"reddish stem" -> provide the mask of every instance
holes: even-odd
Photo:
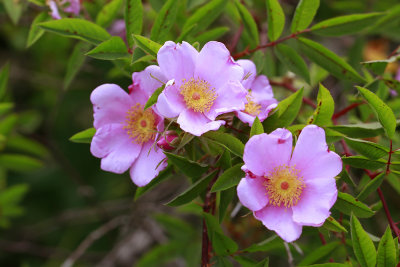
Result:
[[[271,85],[279,86],[288,89],[289,91],[296,92],[297,92],[297,89],[293,87],[293,85],[288,82],[283,82],[271,81],[271,80],[269,81]],[[316,108],[317,107],[311,99],[304,97],[303,98],[303,102],[308,105],[314,108]]]
[[[392,140],[390,140],[390,148],[388,160],[387,165],[386,171],[386,175],[388,175],[390,173],[390,169],[391,159],[393,153],[392,146]]]
[[[343,109],[339,111],[332,116],[332,120],[335,120],[340,117],[344,115],[353,109],[365,103],[363,102],[359,102],[361,103],[354,103]]]
[[[232,54],[234,50],[235,50],[238,43],[242,34],[244,26],[242,25],[244,24],[241,24],[238,31],[237,31],[233,37],[232,41],[230,43],[229,50],[231,53]]]
[[[303,33],[309,32],[312,30],[308,29],[306,29],[301,31],[300,31],[287,36],[275,41],[262,45],[258,45],[256,48],[252,49],[248,49],[248,47],[242,51],[234,55],[233,56],[235,60],[236,60],[244,56],[248,55],[257,51],[264,48],[276,46],[276,45],[285,41],[289,39],[295,38],[299,35]]]
[[[325,238],[322,233],[319,233],[319,236],[323,245],[326,245],[326,241]]]

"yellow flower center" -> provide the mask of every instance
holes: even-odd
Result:
[[[300,198],[302,192],[305,187],[303,180],[298,174],[298,170],[294,167],[284,165],[275,168],[266,178],[267,179],[265,183],[266,189],[270,204],[275,206],[279,206],[283,205],[288,208],[296,205]]]
[[[194,111],[196,112],[200,112],[204,113],[209,111],[214,102],[217,97],[214,87],[213,89],[210,84],[204,80],[191,78],[190,80],[183,80],[180,89],[180,94],[183,95],[186,105]]]
[[[126,116],[125,124],[123,127],[126,131],[130,138],[136,143],[141,144],[155,138],[156,130],[157,129],[156,124],[156,119],[155,115],[151,109],[144,110],[143,106],[139,104],[135,104],[137,105],[133,106],[127,111]]]
[[[259,115],[261,111],[261,105],[254,102],[252,97],[251,92],[249,92],[246,97],[247,101],[246,105],[245,103],[245,108],[244,112],[250,115],[255,116]]]

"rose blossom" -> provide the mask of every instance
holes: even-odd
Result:
[[[254,135],[245,146],[243,159],[245,164],[242,168],[246,173],[246,177],[241,179],[237,191],[240,202],[254,213],[255,218],[261,221],[269,229],[274,231],[287,242],[292,242],[300,237],[302,230],[302,226],[320,227],[330,215],[330,210],[337,198],[337,191],[335,177],[342,169],[341,157],[328,149],[325,139],[325,133],[323,129],[314,125],[309,125],[303,129],[292,154],[292,134],[288,130],[279,128],[269,134]]]
[[[226,48],[224,44],[217,42],[207,42],[200,52],[186,42],[178,45],[168,40],[160,49],[157,56],[160,73],[154,77],[164,82],[169,81],[163,92],[159,96],[156,107],[162,116],[169,118],[177,118],[177,122],[183,130],[197,136],[211,130],[216,130],[226,122],[222,120],[216,120],[216,117],[221,114],[244,109],[245,105],[247,92],[241,83],[243,75],[243,70],[238,64],[233,61],[229,52]]]
[[[277,106],[277,102],[274,98],[273,92],[268,80],[265,75],[256,75],[257,73],[255,64],[249,60],[238,60],[237,62],[244,70],[244,74],[242,84],[248,91],[246,98],[247,102],[244,109],[236,112],[237,117],[243,122],[248,123],[251,127],[254,120],[257,116],[261,122],[265,120],[268,116],[269,112]]]
[[[154,144],[157,132],[163,131],[164,127],[163,119],[151,108],[144,110],[143,108],[149,97],[149,93],[139,88],[134,86],[130,94],[127,93],[117,85],[113,84],[103,84],[95,89],[92,93],[90,98],[94,108],[94,125],[96,132],[91,144],[91,153],[98,158],[102,158],[101,163],[101,169],[119,174],[125,172],[130,168],[130,175],[133,182],[139,186],[144,186],[150,182],[160,171],[166,167],[166,162],[160,163],[166,158],[161,149],[154,146]]]
[[[80,0],[65,0],[59,1],[51,0],[47,0],[46,3],[49,7],[51,11],[50,14],[53,18],[54,19],[61,19],[61,15],[59,13],[58,6],[56,5],[62,6],[66,5],[66,7],[64,7],[63,11],[67,13],[71,13],[77,16],[80,12]]]

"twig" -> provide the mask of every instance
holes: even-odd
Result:
[[[124,215],[113,219],[100,227],[88,235],[73,253],[65,260],[61,266],[64,267],[72,267],[76,260],[78,260],[93,243],[112,230],[123,224],[126,220],[127,216]]]
[[[233,37],[231,43],[230,41],[229,50],[231,53],[232,54],[236,47],[239,41],[243,31],[244,26],[242,25],[244,24],[240,24],[239,30],[237,31]]]
[[[332,120],[335,120],[340,117],[346,114],[353,109],[363,104],[364,104],[364,102],[360,102],[358,103],[354,103],[343,109],[339,111],[332,116]]]
[[[288,89],[288,90],[293,92],[297,92],[297,89],[293,87],[294,86],[287,82],[279,82],[270,80],[269,83],[272,85],[279,86]],[[317,107],[311,99],[304,97],[303,98],[303,102],[308,105],[314,108],[316,108]]]
[[[288,256],[288,264],[290,267],[294,267],[294,262],[292,254],[290,250],[289,244],[285,242],[284,241],[284,246]]]

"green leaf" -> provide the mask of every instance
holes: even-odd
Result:
[[[49,20],[50,17],[48,13],[46,12],[41,12],[36,16],[31,25],[28,37],[26,46],[27,48],[34,44],[44,33],[45,31],[37,25],[40,23]]]
[[[222,175],[219,176],[217,180],[213,186],[211,190],[211,192],[215,192],[227,189],[237,185],[240,181],[245,175],[241,168],[244,164],[240,163],[236,165],[225,171]]]
[[[354,252],[359,263],[363,267],[374,267],[376,263],[376,251],[373,242],[369,236],[364,230],[356,216],[352,213],[350,222],[352,243]]]
[[[275,112],[264,121],[263,124],[265,131],[269,133],[277,128],[282,127],[286,127],[290,125],[295,119],[298,115],[302,102],[303,88],[296,92],[280,102],[277,107]]]
[[[388,226],[386,230],[379,243],[377,254],[377,267],[392,267],[396,265],[396,250],[390,227]]]
[[[314,250],[305,257],[298,265],[299,266],[305,266],[314,263],[323,258],[331,254],[341,243],[338,241],[333,241],[335,242],[328,243]]]
[[[129,57],[130,56],[127,49],[125,42],[119,37],[117,36],[113,36],[115,37],[112,37],[108,40],[100,44],[93,49],[86,53],[85,55],[98,59],[107,60],[112,60]]]
[[[69,140],[76,143],[91,143],[92,139],[96,132],[96,129],[94,128],[90,128],[83,131],[77,133],[72,136]]]
[[[199,177],[208,170],[208,167],[206,166],[190,160],[184,157],[174,154],[168,152],[164,152],[164,153],[168,158],[172,164],[173,164],[183,173],[189,177]]]
[[[161,94],[165,87],[165,85],[164,85],[160,87],[155,90],[154,92],[150,97],[146,103],[144,107],[144,111],[145,110],[150,107],[154,105],[157,101],[160,94]]]
[[[308,83],[310,83],[310,77],[307,65],[299,54],[299,53],[289,46],[284,44],[278,44],[274,49],[274,51],[280,61],[286,65],[288,69],[301,77]]]
[[[241,18],[245,29],[249,35],[251,41],[250,45],[252,48],[256,47],[259,43],[259,35],[257,25],[254,20],[251,14],[244,5],[243,5],[238,1],[240,0],[236,0],[235,3],[236,7],[239,12]]]
[[[207,187],[212,178],[214,178],[218,171],[219,170],[214,170],[214,171],[207,175],[201,179],[200,179],[183,192],[176,197],[174,199],[167,203],[168,206],[178,206],[183,205],[191,201],[200,195]]]
[[[340,79],[347,79],[351,81],[361,83],[365,82],[364,78],[359,75],[350,65],[337,55],[320,44],[305,38],[299,38],[297,39],[303,52],[314,62],[331,73],[333,75]]]
[[[181,35],[178,37],[178,41],[183,40],[184,36],[190,34],[194,35],[201,31],[206,29],[223,11],[228,1],[226,0],[211,0],[211,1],[199,8],[197,8],[196,12],[187,19],[182,29]]]
[[[173,170],[172,166],[167,166],[164,170],[160,172],[158,176],[153,179],[150,183],[143,187],[138,187],[135,192],[135,196],[134,199],[135,201],[140,197],[160,183],[170,177],[171,177],[172,171]]]
[[[164,266],[173,259],[181,254],[183,248],[181,247],[183,246],[182,242],[178,240],[176,240],[155,246],[150,250],[146,253],[136,262],[135,267],[161,266]]]
[[[381,173],[381,174],[377,176],[369,182],[359,194],[358,193],[357,199],[358,199],[362,201],[371,193],[378,189],[385,177],[385,173]]]
[[[370,217],[374,215],[374,213],[368,206],[361,202],[357,200],[352,196],[346,193],[338,192],[338,197],[336,202],[334,206],[336,209],[350,216],[352,212],[353,212],[355,216],[362,218],[366,218]]]
[[[338,232],[342,232],[347,233],[346,227],[345,229],[338,221],[336,221],[333,217],[329,216],[325,221],[323,225],[323,227],[331,231]]]
[[[87,20],[80,19],[74,18],[64,18],[57,20],[52,20],[45,22],[39,23],[38,26],[44,29],[44,30],[68,37],[82,40],[96,45],[110,38],[111,36],[106,30],[99,26]]]
[[[118,14],[119,9],[120,10],[123,3],[123,0],[111,0],[110,2],[105,5],[104,6],[98,13],[96,19],[96,24],[97,24],[103,27],[108,27],[113,21]]]
[[[394,135],[396,128],[396,124],[397,124],[395,115],[394,114],[390,107],[387,106],[380,98],[370,91],[368,89],[357,86],[357,88],[361,94],[371,107],[375,113],[378,118],[379,121],[384,128],[389,138],[392,139]]]
[[[323,264],[317,264],[309,265],[306,267],[349,267],[352,265],[337,263],[321,263]]]
[[[228,27],[216,27],[216,28],[209,30],[203,33],[198,35],[195,39],[201,44],[204,44],[210,41],[217,40],[222,37],[226,33],[230,31],[230,28]]]
[[[7,0],[2,0],[3,4],[7,13],[15,25],[17,24],[21,16],[23,9],[23,1]]]
[[[296,9],[292,22],[291,27],[291,32],[294,33],[306,29],[311,23],[312,22],[315,15],[316,14],[320,4],[320,0],[300,0],[300,1],[297,6]]]
[[[375,74],[378,75],[382,75],[384,72],[388,63],[390,63],[389,60],[373,60],[375,61],[370,61],[362,62],[360,63]]]
[[[34,158],[28,156],[16,154],[1,154],[0,157],[0,167],[19,172],[29,172],[37,169],[42,167],[43,163],[40,161]]]
[[[256,252],[262,252],[269,251],[278,247],[284,249],[282,241],[278,238],[277,239],[277,235],[274,235],[261,242],[254,244],[253,244],[249,247],[243,250],[245,252],[251,252],[249,253]]]
[[[329,19],[316,24],[311,28],[312,32],[319,35],[328,36],[340,36],[359,32],[363,29],[370,26],[374,22],[378,19],[377,18],[383,15],[383,13],[370,13],[366,14],[355,14],[342,16]]]
[[[220,200],[218,208],[218,214],[219,222],[220,224],[223,220],[225,216],[227,210],[234,197],[236,194],[236,189],[232,187],[232,188],[227,189],[220,192]]]
[[[32,139],[27,138],[23,136],[17,135],[12,135],[7,139],[6,148],[13,151],[23,152],[31,154],[40,157],[45,157],[49,155],[49,152],[45,146],[38,142]]]
[[[351,177],[345,168],[344,167],[340,175],[340,180],[342,180],[346,183],[350,185],[354,188],[356,187],[356,185]]]
[[[277,40],[280,36],[284,28],[285,20],[285,16],[281,6],[280,5],[278,0],[266,0],[267,13],[268,31],[268,35],[269,41],[273,41]]]
[[[258,118],[259,117],[256,117],[253,122],[250,132],[250,137],[253,137],[251,136],[256,135],[264,133],[264,129],[263,126]]]
[[[0,204],[5,205],[3,204],[14,205],[21,201],[24,196],[27,192],[29,188],[27,184],[18,184],[9,187],[5,190],[1,192],[0,197]]]
[[[131,49],[134,43],[134,41],[132,38],[133,35],[137,35],[141,34],[143,21],[143,10],[142,1],[140,0],[126,0],[126,3],[124,16],[126,28],[126,35],[129,47]]]
[[[158,14],[156,19],[151,30],[151,32],[150,39],[155,41],[157,42],[166,40],[168,34],[175,22],[178,11],[179,5],[179,0],[167,0]]]
[[[89,47],[89,45],[85,43],[79,43],[77,44],[76,44],[68,60],[66,74],[64,80],[64,89],[67,89],[70,85],[73,80],[80,70],[84,63],[86,58],[84,54],[87,50]]]
[[[10,65],[11,64],[7,63],[0,69],[0,99],[1,101],[4,97],[6,93],[7,86],[9,77],[9,73]]]
[[[373,137],[381,135],[384,131],[384,130],[381,124],[377,122],[373,122],[371,123],[364,123],[348,125],[338,125],[328,126],[328,128],[334,130],[343,134],[349,137],[356,138],[364,138]],[[396,122],[399,123],[399,121]]]
[[[373,25],[369,30],[369,32],[374,32],[378,31],[379,32],[383,30],[387,27],[397,23],[400,17],[400,5],[396,5],[387,10],[386,14],[376,21],[377,22],[371,25]]]
[[[139,35],[133,35],[133,38],[137,46],[147,53],[155,57],[157,57],[158,50],[161,48],[161,45],[155,42],[154,42],[147,38]]]
[[[343,164],[347,164],[353,167],[358,168],[365,169],[374,170],[385,167],[386,165],[386,161],[382,160],[374,160],[361,156],[351,156],[347,157],[342,157]]]
[[[240,157],[243,157],[244,148],[244,144],[238,139],[230,134],[212,131],[210,131],[202,135],[205,137],[212,140],[221,145],[230,151],[234,154]]]
[[[372,142],[360,139],[355,139],[346,137],[345,140],[348,145],[353,149],[363,155],[371,159],[379,159],[389,154],[389,149],[379,144]]]
[[[319,126],[323,126],[331,124],[331,119],[333,115],[334,111],[334,101],[328,89],[326,88],[321,84],[320,83],[317,99],[317,103],[318,101],[317,107],[313,114],[313,117],[309,120],[308,124],[314,124]]]
[[[15,114],[11,114],[4,118],[4,116],[0,121],[0,134],[3,135],[7,135],[11,132],[18,121],[18,116]]]
[[[7,113],[14,108],[14,103],[8,102],[4,102],[0,103],[0,116],[1,116]]]

